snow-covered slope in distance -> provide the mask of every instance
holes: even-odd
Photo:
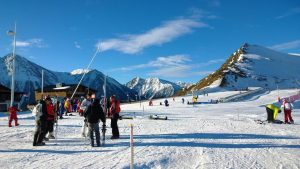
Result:
[[[142,96],[143,98],[148,99],[156,98],[169,97],[171,96],[182,88],[178,85],[174,83],[164,80],[157,78],[151,78],[143,79],[139,77],[136,77],[127,83],[126,86],[131,89],[132,89]]]
[[[256,45],[245,44],[230,56],[231,57],[222,65],[220,69],[209,75],[198,82],[194,89],[201,89],[214,84],[214,87],[220,87],[237,90],[242,89],[249,87],[261,87],[270,89],[274,89],[278,88],[283,89],[295,88],[300,87],[300,65],[300,56],[282,53],[271,49]],[[219,86],[215,86],[215,81],[220,81]]]

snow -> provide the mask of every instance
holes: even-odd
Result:
[[[19,117],[20,127],[7,128],[7,117],[0,113],[0,158],[1,168],[125,168],[129,168],[130,157],[129,138],[129,124],[133,123],[134,127],[135,163],[135,168],[220,168],[300,168],[300,102],[294,102],[295,109],[292,114],[295,121],[295,125],[277,124],[268,124],[263,125],[255,123],[253,119],[267,119],[264,105],[276,102],[278,94],[283,97],[298,93],[298,90],[277,90],[264,93],[255,98],[238,102],[198,105],[193,106],[181,103],[181,97],[176,97],[174,101],[169,98],[170,107],[158,105],[165,99],[153,100],[154,106],[148,106],[148,102],[125,104],[121,105],[123,115],[135,116],[134,120],[119,120],[121,139],[117,140],[109,140],[111,129],[107,129],[107,139],[104,147],[90,148],[88,141],[80,137],[80,130],[83,119],[74,112],[75,116],[67,116],[64,120],[59,120],[58,139],[46,142],[47,146],[33,147],[32,142],[34,127],[34,119],[29,112],[20,113]],[[211,93],[207,96],[199,95],[199,101],[206,101],[236,94],[236,90]],[[167,115],[169,120],[150,120],[148,115]],[[192,96],[186,96],[185,100],[191,101]],[[283,120],[283,113],[278,115],[278,119]],[[111,126],[109,119],[106,126]]]
[[[61,87],[53,88],[55,90],[62,90],[70,88],[70,86],[65,86]]]
[[[77,70],[73,70],[71,73],[71,75],[77,75],[87,73],[91,71],[90,69],[75,69]]]
[[[137,77],[134,78],[125,85],[129,88],[132,89],[137,93],[141,94],[141,97],[145,99],[160,98],[173,96],[172,95],[181,89],[181,87],[180,86],[176,84],[162,79],[156,78],[150,78],[144,79]]]
[[[237,60],[231,59],[228,67],[223,70],[224,73],[223,78],[226,83],[226,89],[234,89],[239,90],[245,88],[249,86],[257,86],[273,90],[277,88],[284,89],[296,88],[300,86],[297,82],[300,78],[299,74],[300,70],[299,63],[300,65],[300,59],[299,55],[282,53],[271,49],[256,45],[250,45],[248,44],[241,47],[238,51],[242,49],[244,51],[243,53],[237,52],[235,53],[239,53]]]

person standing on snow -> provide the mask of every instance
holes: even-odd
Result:
[[[89,93],[84,100],[82,102],[80,106],[81,111],[82,109],[83,115],[87,109],[91,104],[91,96]],[[85,117],[84,122],[82,128],[82,136],[85,137],[87,136],[86,132],[88,124],[86,119]]]
[[[89,135],[91,143],[91,146],[94,147],[94,131],[95,133],[97,147],[101,146],[100,145],[100,136],[99,125],[99,121],[100,119],[103,123],[104,126],[105,124],[106,118],[102,108],[100,104],[100,100],[98,99],[94,99],[93,103],[90,105],[88,107],[84,114],[84,116],[87,120],[89,131]]]
[[[35,106],[36,112],[32,112],[34,113],[36,117],[35,118],[36,126],[34,135],[33,146],[41,146],[46,144],[43,141],[43,140],[45,137],[47,130],[47,109],[45,101],[42,98],[37,106]]]
[[[166,107],[170,106],[169,105],[168,100],[166,98],[164,102]]]
[[[55,139],[53,132],[54,128],[54,124],[57,118],[57,114],[55,112],[54,105],[53,107],[52,101],[50,97],[48,97],[46,98],[47,114],[48,112],[47,121],[47,130],[46,134],[47,133],[49,132],[48,137],[48,139]]]
[[[283,99],[283,104],[282,102],[281,108],[283,108],[284,112],[284,120],[286,124],[294,124],[293,117],[292,119],[291,113],[293,108],[293,104],[288,101],[287,99]]]
[[[12,124],[11,124],[14,119],[15,123],[15,127],[16,126],[20,125],[18,124],[17,111],[18,109],[13,105],[11,108],[10,106],[8,110],[9,112],[9,118],[8,127],[12,127]]]
[[[114,95],[110,97],[110,109],[109,116],[111,119],[112,136],[111,139],[118,139],[120,137],[119,132],[118,125],[117,123],[119,118],[119,114],[121,110],[120,107],[120,101],[116,99],[116,95],[115,97]]]

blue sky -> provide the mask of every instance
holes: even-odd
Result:
[[[111,76],[123,84],[137,76],[145,78],[150,77],[157,77],[172,81],[196,82],[209,73],[215,70],[238,48],[245,42],[266,46],[286,53],[300,53],[300,0],[223,0],[184,0],[180,1],[154,0],[50,0],[46,1],[30,0],[2,0],[0,8],[0,57],[12,52],[12,38],[6,35],[6,31],[13,28],[14,22],[17,21],[17,53],[42,66],[51,70],[69,72],[75,69],[86,67],[95,51],[100,51],[91,67]]]

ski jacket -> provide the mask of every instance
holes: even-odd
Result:
[[[282,106],[280,107],[282,108],[286,111],[287,110],[292,110],[293,108],[293,104],[288,102],[283,102]]]
[[[35,116],[35,120],[38,121],[39,121],[41,116],[42,116],[42,105],[43,104],[39,103],[33,108],[32,112],[32,116],[33,114]]]
[[[86,99],[84,99],[81,104],[80,107],[81,110],[83,110],[83,112],[87,110],[85,109],[87,109],[90,104],[91,106],[91,101]]]
[[[10,107],[9,106],[8,112],[9,110],[9,114],[17,114],[17,108],[14,106]]]
[[[64,108],[67,110],[69,110],[70,106],[70,101],[66,100],[64,104]]]
[[[92,123],[99,123],[99,119],[100,120],[104,123],[105,123],[106,118],[102,108],[100,104],[99,105],[99,100],[97,99],[92,103],[94,104],[89,105],[86,111],[85,110],[84,116],[87,120],[87,122]]]
[[[120,102],[118,100],[114,99],[112,99],[111,102],[110,110],[110,114],[113,115],[117,113],[120,113],[121,109],[120,108]]]
[[[48,115],[47,120],[51,120],[51,121],[55,119],[55,117],[54,106],[52,104],[48,104],[47,107],[47,113]]]
[[[277,114],[281,112],[280,108],[272,104],[270,104],[266,106],[268,108],[272,110],[274,114],[273,113],[273,118],[276,119],[277,115]]]
[[[44,100],[41,100],[40,103],[42,105],[41,108],[41,113],[40,120],[45,121],[47,120],[48,113],[47,112],[47,108],[46,104]]]

